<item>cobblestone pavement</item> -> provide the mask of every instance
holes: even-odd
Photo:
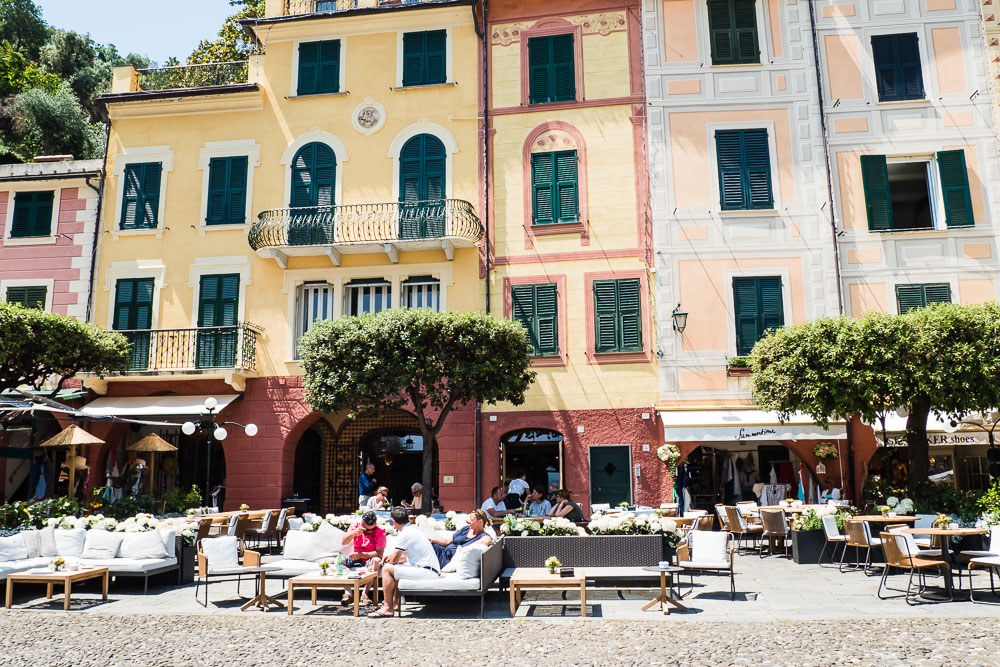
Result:
[[[600,665],[822,665],[845,664],[882,665],[999,665],[996,619],[913,619],[795,622],[672,623],[666,618],[656,624],[608,620],[527,620],[447,621],[423,619],[381,620],[272,615],[246,616],[133,616],[52,612],[34,613],[0,612],[0,664],[5,665],[308,665],[476,665],[485,664]]]

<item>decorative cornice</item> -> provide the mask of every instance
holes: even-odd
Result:
[[[598,34],[605,36],[613,32],[627,31],[625,12],[608,12],[564,17],[566,21],[573,25],[581,26],[583,34]],[[494,26],[491,35],[491,40],[493,45],[507,46],[520,41],[521,33],[535,24],[535,22],[516,22]]]

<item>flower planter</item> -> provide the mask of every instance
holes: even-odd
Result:
[[[196,564],[196,555],[197,551],[195,545],[181,544],[179,552],[180,556],[179,561],[179,582],[181,585],[193,583]]]
[[[665,558],[663,535],[593,535],[589,536],[509,536],[502,538],[504,567],[544,567],[545,560],[551,556],[557,557],[564,567],[638,567],[656,565]]]
[[[752,369],[748,367],[744,366],[728,366],[727,369],[727,376],[732,377],[749,377],[752,373]]]
[[[823,530],[791,530],[793,559],[796,564],[818,564],[820,560],[820,555],[826,543],[826,539]],[[833,551],[832,547],[827,549],[822,562],[827,563],[832,562]]]

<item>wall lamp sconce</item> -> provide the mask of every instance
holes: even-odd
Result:
[[[679,333],[683,333],[686,327],[688,315],[687,311],[682,311],[679,303],[676,308],[672,311],[673,329]]]

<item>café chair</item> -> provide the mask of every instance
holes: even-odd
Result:
[[[248,569],[260,567],[260,553],[246,549],[242,539],[226,535],[227,536],[210,537],[199,541],[197,545],[197,573],[195,591],[195,597],[197,602],[199,588],[204,582],[205,592],[205,600],[203,606],[208,607],[208,585],[210,579],[237,577],[238,584],[237,589],[238,595],[242,576],[249,573]]]
[[[822,567],[825,551],[832,544],[831,560],[836,562],[836,556],[837,544],[842,545],[846,552],[846,536],[841,533],[837,525],[835,515],[824,515],[821,520],[826,541],[820,553],[819,559],[819,563]]]
[[[926,588],[924,571],[931,569],[938,570],[944,578],[949,592],[951,591],[950,579],[951,573],[948,565],[944,560],[925,557],[911,550],[912,541],[905,539],[911,535],[900,533],[881,532],[880,538],[886,562],[877,592],[877,596],[881,599],[899,596],[882,596],[882,589],[893,590],[887,584],[887,579],[891,568],[896,568],[908,571],[908,580],[906,589],[903,596],[908,605],[915,604],[916,598],[920,596]],[[917,586],[915,591],[913,584],[914,574],[918,577]],[[949,599],[954,600],[953,594]]]
[[[729,531],[737,538],[737,550],[739,550],[740,543],[747,539],[759,540],[764,527],[760,525],[752,525],[748,523],[740,512],[733,506],[725,506]]]
[[[733,535],[729,532],[690,530],[683,544],[678,547],[678,566],[689,573],[691,580],[691,588],[693,592],[693,579],[695,571],[711,571],[723,573],[728,573],[730,580],[731,600],[735,600],[735,583],[733,563],[734,554]]]
[[[768,555],[773,555],[774,551],[774,540],[781,539],[786,557],[790,557],[789,548],[789,533],[787,517],[783,509],[774,510],[760,509],[760,515],[763,529],[761,538],[767,538],[768,548]],[[765,557],[763,546],[763,539],[762,539],[760,553],[761,558]]]

